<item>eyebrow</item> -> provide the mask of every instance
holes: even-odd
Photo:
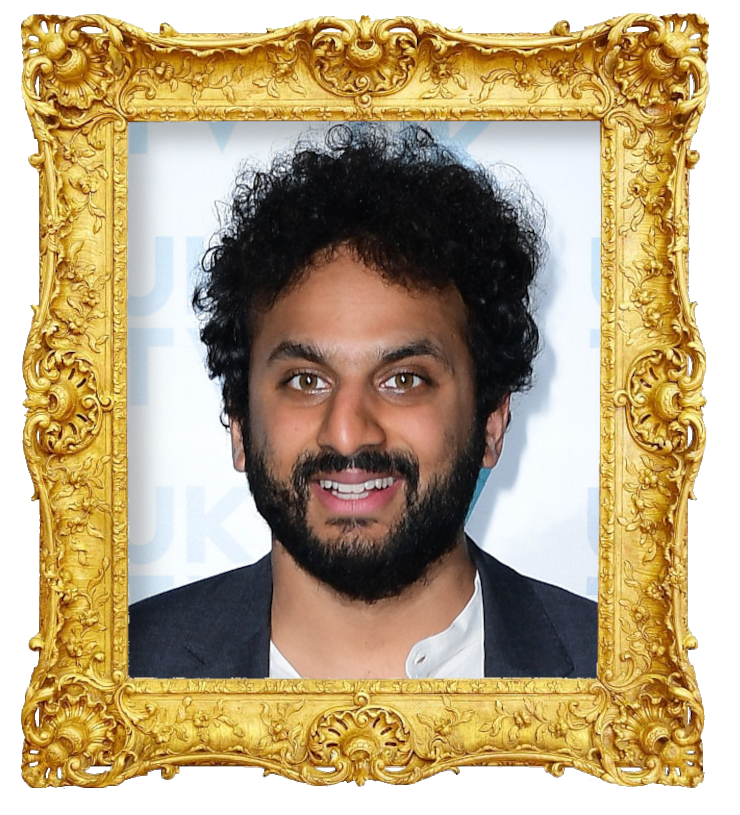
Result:
[[[327,359],[325,354],[320,350],[314,346],[307,344],[297,342],[283,341],[276,346],[270,354],[268,358],[268,364],[278,361],[293,359],[300,359],[312,362],[316,364],[325,364]]]
[[[389,350],[380,355],[382,363],[388,364],[400,361],[411,357],[424,356],[431,357],[439,362],[448,370],[452,371],[452,364],[448,357],[440,347],[434,343],[425,339],[411,342],[398,348]]]
[[[438,345],[428,339],[420,339],[392,349],[382,350],[378,353],[378,361],[382,364],[391,364],[412,357],[430,357],[438,361],[448,370],[452,371],[452,365],[450,359]],[[268,365],[281,360],[300,359],[320,365],[328,364],[328,354],[320,348],[307,343],[288,341],[283,341],[276,346],[268,357]]]

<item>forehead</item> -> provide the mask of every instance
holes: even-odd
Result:
[[[387,281],[378,273],[344,252],[329,261],[311,268],[304,278],[271,308],[257,315],[252,352],[253,359],[269,353],[284,342],[309,343],[338,358],[372,353],[414,342],[427,341],[439,346],[449,358],[450,364],[469,365],[469,352],[465,329],[467,310],[457,289],[453,287],[440,291],[410,289]]]

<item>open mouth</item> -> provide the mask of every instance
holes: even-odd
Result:
[[[389,506],[405,483],[405,479],[399,475],[391,475],[387,471],[378,473],[367,470],[349,469],[349,470],[320,473],[313,482],[312,488],[316,497],[336,517],[369,517]]]
[[[363,500],[369,497],[372,492],[378,490],[385,490],[392,486],[396,480],[394,477],[384,477],[380,478],[371,479],[358,483],[347,483],[329,479],[319,479],[318,482],[321,488],[329,492],[336,498],[342,500],[353,501]]]

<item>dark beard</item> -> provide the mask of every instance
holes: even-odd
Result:
[[[459,454],[448,474],[436,477],[421,496],[418,492],[419,471],[418,460],[410,455],[368,451],[349,457],[331,453],[303,456],[294,467],[291,486],[276,480],[269,471],[263,454],[247,449],[246,462],[247,477],[258,510],[268,523],[274,536],[285,548],[300,567],[344,596],[369,603],[401,594],[403,590],[423,579],[430,567],[453,549],[458,541],[478,477],[482,452],[481,434],[474,433],[471,442]],[[324,541],[309,528],[306,519],[310,480],[319,473],[340,471],[351,468],[385,475],[390,473],[406,479],[406,514],[383,538],[375,540],[363,536],[363,529],[371,522],[364,519],[338,518],[329,522],[341,528],[344,534],[336,540]]]

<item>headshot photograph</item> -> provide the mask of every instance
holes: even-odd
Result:
[[[596,676],[596,605],[598,414],[598,130],[587,123],[343,124],[163,124],[130,127],[129,366],[130,674],[156,677],[391,678]],[[550,193],[565,167],[579,188],[559,200]],[[580,154],[576,170],[565,153]]]

